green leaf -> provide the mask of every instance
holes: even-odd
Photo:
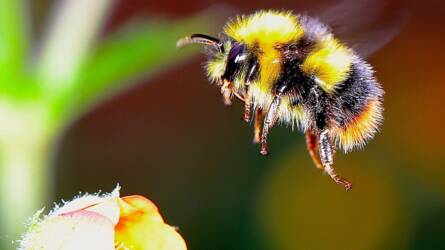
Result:
[[[27,59],[28,47],[28,27],[26,15],[26,6],[24,0],[0,0],[0,84],[20,84],[13,81],[16,75],[22,72]]]
[[[176,50],[176,41],[181,37],[195,33],[203,33],[216,34],[219,27],[215,17],[215,13],[213,11],[180,21],[174,22],[157,21],[145,22],[140,21],[127,26],[114,34],[103,42],[90,57],[85,64],[78,80],[76,92],[78,96],[75,109],[78,111],[86,109],[104,98],[116,93],[121,90],[134,85],[142,77],[147,77],[161,70],[166,70],[167,67],[189,57],[197,52],[197,48],[180,50]]]

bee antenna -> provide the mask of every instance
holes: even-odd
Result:
[[[180,48],[186,45],[191,44],[199,44],[210,45],[215,47],[219,49],[220,52],[224,52],[223,44],[221,43],[219,39],[209,36],[202,34],[193,34],[193,35],[185,37],[177,41],[176,46],[178,48]]]

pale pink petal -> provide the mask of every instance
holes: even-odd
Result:
[[[95,212],[82,210],[57,216],[48,217],[24,237],[20,249],[26,250],[31,249],[58,250],[77,250],[81,249],[90,250],[114,250],[114,225],[109,219]]]

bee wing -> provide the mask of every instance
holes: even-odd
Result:
[[[408,19],[409,15],[408,7],[399,2],[386,0],[343,0],[321,11],[314,12],[314,17],[327,24],[332,30],[333,34],[343,42],[350,46],[360,55],[364,57],[368,57],[393,39],[399,32]]]

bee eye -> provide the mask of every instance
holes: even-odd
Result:
[[[241,67],[240,63],[245,60],[247,56],[245,52],[245,46],[241,44],[237,43],[234,43],[228,55],[226,68],[223,77],[223,79],[227,79],[229,81],[233,81],[233,80],[235,76],[239,71]]]
[[[241,44],[235,43],[229,53],[229,55],[228,60],[236,63],[241,60],[239,58],[243,56],[245,57],[244,53],[245,47],[245,46]]]

